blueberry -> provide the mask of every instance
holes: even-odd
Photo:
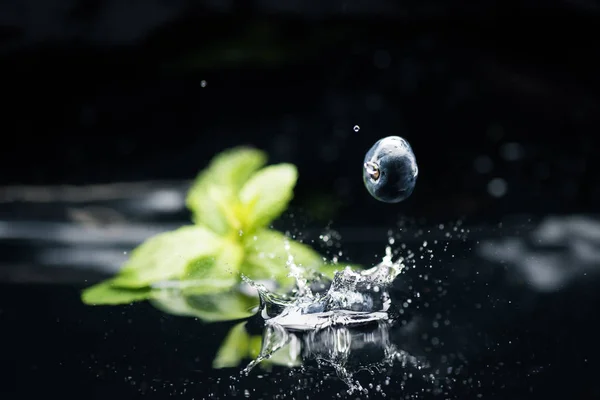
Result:
[[[363,180],[366,187],[370,194],[376,199],[383,202],[392,203],[397,203],[403,201],[411,195],[414,189],[418,173],[418,169],[415,156],[409,143],[403,138],[396,136],[389,136],[376,142],[367,153],[364,160],[363,171]]]

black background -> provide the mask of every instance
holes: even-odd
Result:
[[[191,179],[219,150],[245,144],[265,149],[273,162],[294,162],[301,174],[293,205],[297,213],[295,228],[332,225],[364,229],[364,241],[355,245],[365,261],[382,248],[369,242],[367,227],[394,228],[397,215],[425,219],[434,224],[466,216],[469,224],[491,227],[514,213],[541,217],[551,214],[597,213],[599,206],[597,138],[600,123],[599,7],[592,1],[445,1],[283,1],[126,2],[108,1],[28,1],[0,4],[0,133],[0,184],[41,186]],[[2,388],[11,399],[66,394],[89,398],[179,397],[234,397],[245,385],[270,393],[294,380],[281,371],[264,381],[248,380],[232,392],[227,381],[233,371],[210,371],[210,361],[229,325],[206,326],[194,320],[163,315],[146,304],[111,308],[90,308],[80,304],[78,287],[4,285],[0,291],[0,326],[8,374]],[[513,274],[508,267],[496,269],[472,257],[470,244],[452,248],[433,273],[446,280],[451,293],[439,310],[454,309],[457,325],[470,326],[470,350],[477,354],[464,377],[473,379],[448,396],[456,398],[547,398],[552,395],[597,399],[597,280],[586,278],[559,293],[540,295],[526,288],[507,285]],[[414,194],[405,202],[392,206],[374,201],[363,187],[361,172],[363,156],[374,142],[387,135],[405,136],[415,150],[420,174]],[[502,150],[507,143],[518,143],[524,156],[516,161],[504,160]],[[496,177],[507,182],[506,196],[491,197],[487,184]],[[477,173],[475,163],[480,156],[489,156],[494,166],[489,172]],[[342,392],[339,381],[321,393],[309,385],[300,391],[304,395]],[[403,395],[396,385],[390,393]]]
[[[293,162],[299,166],[300,177],[295,204],[324,223],[334,220],[354,225],[385,224],[395,214],[441,218],[496,218],[510,212],[549,213],[596,211],[599,198],[595,177],[599,165],[595,153],[599,123],[597,17],[596,9],[575,3],[488,2],[354,3],[283,3],[276,7],[264,2],[217,5],[183,2],[168,6],[157,2],[114,9],[111,2],[93,2],[96,8],[66,1],[52,13],[37,19],[35,2],[24,3],[20,15],[30,15],[7,23],[2,49],[2,110],[1,183],[6,184],[77,184],[160,179],[191,179],[218,151],[245,143],[267,150],[273,162]],[[387,135],[402,135],[412,144],[421,170],[416,192],[406,203],[390,206],[376,203],[362,187],[361,170],[363,155],[376,140]],[[514,163],[503,160],[500,152],[504,143],[517,143],[524,148],[524,157]],[[500,177],[507,182],[506,196],[496,200],[486,191],[489,180]],[[494,167],[486,174],[477,174],[473,165],[478,156],[490,156]],[[171,10],[150,27],[139,26],[160,6]],[[55,27],[45,36],[40,21]]]

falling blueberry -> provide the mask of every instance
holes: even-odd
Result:
[[[415,156],[409,143],[403,138],[396,136],[389,136],[378,141],[370,148],[365,157],[363,168],[363,180],[367,189],[372,196],[379,201],[390,203],[397,203],[402,201],[409,197],[413,192],[418,174],[418,169]]]

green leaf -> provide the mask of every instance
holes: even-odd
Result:
[[[234,289],[230,291],[205,295],[194,295],[194,287],[183,290],[171,290],[155,291],[150,300],[155,307],[167,313],[174,315],[196,317],[206,322],[226,321],[246,318],[254,314],[259,303],[258,298],[247,296]]]
[[[293,196],[293,189],[296,183],[298,176],[297,170],[295,166],[291,164],[280,164],[266,167],[255,173],[245,184],[242,188],[239,195],[244,211],[243,217],[244,231],[253,231],[259,228],[265,227],[284,212]]]
[[[159,234],[149,239],[134,250],[118,275],[112,281],[113,285],[125,288],[143,288],[157,282],[183,278],[189,265],[204,257],[219,253],[223,241],[207,229],[199,226],[185,226],[174,231]]]
[[[240,282],[240,269],[244,256],[244,248],[238,243],[228,239],[223,239],[219,252],[217,256],[204,257],[188,264],[183,279],[179,284],[180,288],[188,292],[192,291],[195,294],[206,294],[222,292],[228,290]]]
[[[359,265],[354,264],[350,264],[342,262],[338,262],[337,264],[329,263],[322,265],[318,270],[321,274],[331,279],[333,279],[336,271],[343,271],[346,267],[350,267],[352,270],[357,271],[363,269],[363,267]]]
[[[330,279],[334,279],[335,272],[340,271],[342,271],[345,267],[345,265],[339,264],[323,264],[318,270],[318,272]]]
[[[193,214],[193,219],[196,224],[204,225],[220,235],[224,235],[233,230],[241,230],[241,224],[234,212],[238,201],[238,192],[251,176],[254,173],[266,164],[267,158],[265,153],[259,150],[243,147],[237,147],[221,153],[214,158],[206,169],[199,174],[189,191],[186,200],[186,204]]]
[[[262,346],[262,341],[263,339],[261,335],[257,335],[249,337],[248,354],[251,358],[256,359],[260,354]]]
[[[290,271],[288,265],[288,260],[292,260],[294,264],[305,268],[319,271],[324,264],[322,257],[309,246],[295,241],[289,238],[282,233],[274,230],[265,229],[261,229],[252,236],[245,236],[246,257],[242,272],[252,279],[274,279],[283,286],[287,286],[294,280],[288,277]]]
[[[298,343],[292,343],[291,341],[273,353],[270,358],[262,362],[264,368],[269,364],[287,367],[289,368],[301,366],[302,360],[299,350],[300,350]]]
[[[249,352],[250,337],[245,328],[246,322],[244,321],[234,326],[229,332],[218,351],[213,362],[213,368],[219,369],[237,367],[243,359],[247,357]]]
[[[112,280],[108,280],[95,285],[88,288],[83,291],[81,296],[83,303],[90,305],[110,305],[127,304],[148,299],[151,294],[150,288],[136,289],[126,289],[113,286]]]

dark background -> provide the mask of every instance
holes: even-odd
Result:
[[[2,4],[0,28],[2,107],[1,185],[93,184],[120,181],[191,179],[218,151],[245,143],[267,150],[273,162],[294,162],[300,169],[295,205],[321,224],[334,220],[357,226],[388,224],[392,215],[435,218],[469,217],[486,221],[513,212],[539,214],[597,211],[600,194],[594,179],[599,167],[595,153],[599,120],[598,8],[591,2],[347,1],[306,2],[164,1],[135,2],[58,0],[48,3],[29,1]],[[421,172],[414,196],[401,205],[384,205],[372,200],[362,185],[361,170],[363,155],[376,140],[387,135],[403,135],[413,146]],[[490,195],[487,184],[496,177],[506,181],[506,194],[498,199]],[[518,144],[522,157],[512,161],[503,158],[507,145]],[[482,155],[492,161],[490,170],[479,174],[474,166]]]
[[[389,229],[396,226],[398,214],[419,221],[397,240],[416,250],[426,240],[439,240],[429,282],[422,281],[423,268],[411,269],[405,280],[414,279],[416,291],[429,288],[434,277],[444,284],[443,297],[433,288],[420,302],[433,305],[418,312],[427,323],[424,332],[433,334],[430,321],[439,313],[453,322],[441,337],[448,351],[468,353],[469,358],[449,398],[472,399],[597,398],[598,345],[598,234],[590,220],[569,220],[568,215],[598,213],[600,204],[598,142],[600,123],[599,31],[600,7],[593,1],[268,1],[226,1],[24,0],[0,3],[0,223],[0,333],[6,381],[0,387],[3,398],[38,398],[42,395],[74,394],[80,398],[240,398],[244,388],[258,388],[254,398],[269,398],[290,387],[304,396],[330,398],[346,389],[338,380],[318,386],[319,373],[306,383],[282,368],[261,381],[254,376],[230,382],[238,370],[211,370],[212,357],[231,324],[205,325],[195,320],[165,315],[145,303],[119,307],[94,308],[80,304],[79,289],[114,272],[132,248],[150,234],[185,223],[185,211],[178,209],[163,218],[143,200],[147,186],[120,186],[129,202],[103,202],[104,191],[95,185],[76,195],[63,185],[88,185],[159,180],[180,190],[219,150],[247,143],[266,150],[272,162],[294,162],[301,173],[293,204],[294,216],[279,221],[284,229],[319,232],[331,225],[341,230],[345,254],[364,264],[380,259]],[[412,197],[392,206],[374,201],[362,185],[361,170],[364,154],[381,136],[402,135],[412,144],[419,166],[419,179]],[[87,206],[86,197],[130,216],[119,232],[75,216],[66,208]],[[544,243],[528,231],[540,220],[555,213],[568,217],[558,220],[560,234]],[[444,236],[451,228],[418,230],[465,216],[470,240]],[[536,287],[528,276],[545,276],[565,272],[553,290]],[[421,393],[399,387],[396,368],[388,398]],[[489,186],[497,178],[506,183],[506,193],[497,198]],[[526,225],[496,224],[524,213]],[[477,254],[478,246],[493,238],[491,255]],[[78,202],[45,201],[45,198],[78,195]]]

